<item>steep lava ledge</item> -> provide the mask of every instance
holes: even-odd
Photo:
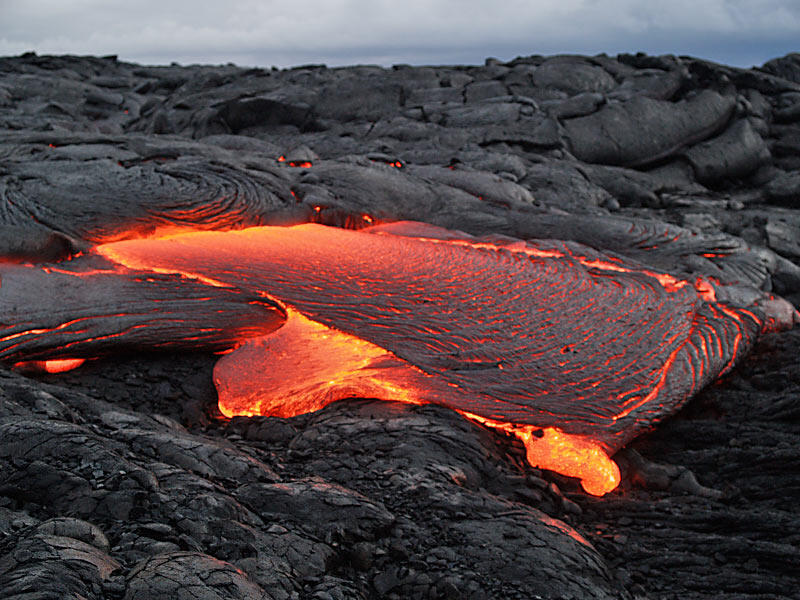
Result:
[[[782,299],[698,278],[691,283],[576,243],[540,240],[482,239],[419,223],[401,222],[354,231],[313,224],[219,232],[197,232],[100,244],[85,256],[51,266],[11,267],[0,289],[0,304],[7,316],[27,291],[53,289],[72,278],[82,293],[61,295],[58,322],[36,323],[26,311],[24,324],[6,322],[0,338],[0,357],[26,364],[37,358],[49,373],[79,366],[81,358],[123,347],[210,347],[228,351],[213,371],[224,415],[296,417],[346,397],[370,397],[421,404],[431,402],[455,409],[467,417],[516,434],[524,442],[530,464],[580,478],[585,491],[599,496],[617,487],[621,474],[609,455],[686,402],[693,393],[729,369],[761,333],[791,327],[798,313]],[[190,301],[183,284],[196,296],[192,311],[170,315],[170,329],[163,329],[169,303]],[[140,291],[152,286],[154,277],[173,283],[149,295]],[[227,308],[215,304],[220,291],[230,296]],[[130,312],[131,293],[136,296],[135,315]]]

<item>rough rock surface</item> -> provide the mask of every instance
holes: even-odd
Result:
[[[549,598],[797,598],[798,533],[800,365],[796,330],[771,336],[739,368],[698,396],[686,410],[618,455],[625,479],[620,489],[601,499],[584,496],[573,481],[525,466],[520,444],[439,407],[401,405],[362,399],[338,402],[318,413],[292,419],[219,417],[210,376],[214,355],[173,352],[96,361],[70,373],[32,378],[4,369],[0,380],[0,598]],[[397,219],[415,219],[480,235],[567,239],[619,253],[680,275],[702,274],[744,283],[800,301],[800,142],[798,54],[747,70],[676,56],[525,57],[481,66],[242,69],[234,66],[144,67],[106,58],[27,56],[0,59],[0,254],[16,262],[50,262],[96,242],[183,224],[211,228],[313,221],[352,227]]]

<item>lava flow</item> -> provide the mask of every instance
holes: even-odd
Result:
[[[289,308],[287,322],[282,328],[270,335],[249,340],[235,351],[222,357],[214,368],[214,380],[218,393],[220,411],[228,417],[261,415],[290,417],[321,409],[330,402],[347,397],[365,397],[419,404],[423,404],[440,385],[428,375],[385,350],[369,342],[310,320]],[[614,489],[620,481],[619,469],[602,448],[584,437],[566,434],[555,428],[538,429],[530,425],[517,425],[487,419],[475,414],[459,411],[463,416],[493,428],[513,433],[524,443],[529,464],[579,478],[587,493],[602,495]]]
[[[111,260],[119,277],[140,281],[155,275],[227,294],[273,320],[269,327],[241,329],[233,350],[222,357],[213,371],[222,412],[227,415],[270,415],[286,417],[312,411],[348,396],[445,405],[476,421],[514,434],[523,441],[530,464],[580,478],[587,492],[600,495],[616,488],[620,473],[609,455],[685,403],[691,395],[730,367],[768,324],[790,327],[792,318],[767,314],[755,306],[740,307],[717,300],[715,284],[701,279],[692,283],[577,244],[552,240],[529,242],[480,239],[422,224],[402,223],[354,231],[309,224],[287,227],[257,227],[239,231],[182,233],[161,238],[128,240],[98,245],[89,258]],[[0,353],[25,361],[20,345],[32,336],[49,337],[59,327],[0,336]],[[64,348],[62,354],[56,338],[49,347],[47,359],[79,356]],[[71,269],[80,271],[83,258],[74,260]],[[35,347],[41,356],[46,340]]]

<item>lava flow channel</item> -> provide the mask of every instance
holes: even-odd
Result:
[[[609,455],[684,403],[696,391],[732,365],[775,318],[756,307],[737,307],[717,301],[709,281],[689,283],[574,243],[555,241],[522,242],[482,240],[423,225],[403,223],[358,232],[310,224],[288,227],[260,227],[230,232],[200,232],[103,244],[94,250],[122,271],[180,277],[189,283],[256,297],[286,313],[285,324],[266,328],[265,335],[240,337],[233,351],[223,356],[213,371],[222,412],[229,416],[262,414],[286,417],[315,410],[343,397],[370,397],[408,402],[442,404],[489,426],[512,432],[524,442],[531,464],[580,478],[587,492],[601,495],[618,485],[619,472]],[[66,350],[56,358],[74,357]],[[70,268],[81,269],[78,258]]]

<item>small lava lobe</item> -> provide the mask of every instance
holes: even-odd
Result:
[[[354,231],[310,224],[287,227],[256,227],[235,231],[201,231],[106,243],[69,262],[69,272],[80,274],[100,259],[111,265],[105,276],[139,283],[156,276],[228,296],[255,313],[246,318],[270,320],[267,325],[244,327],[241,318],[232,319],[229,330],[217,323],[212,342],[201,321],[206,298],[198,294],[199,315],[175,325],[186,345],[227,350],[213,369],[221,410],[226,416],[246,415],[291,416],[313,411],[341,398],[358,397],[444,405],[475,421],[516,435],[524,443],[530,464],[580,478],[585,491],[599,496],[616,488],[621,474],[609,455],[685,403],[692,394],[730,368],[765,330],[791,327],[797,315],[774,298],[744,306],[718,299],[720,286],[702,278],[692,283],[572,242],[480,239],[422,224],[401,222]],[[77,353],[82,331],[71,329],[67,344],[59,333],[91,310],[84,295],[75,306],[59,307],[64,323],[0,329],[0,358],[54,372],[76,366],[93,348]],[[133,325],[105,320],[102,331],[117,346],[160,347],[171,330],[154,328],[149,339],[147,318]],[[148,299],[153,315],[182,289],[177,284]],[[59,270],[30,267],[30,290]],[[102,296],[106,305],[124,304],[124,297]],[[218,315],[224,311],[211,301],[205,311]],[[0,310],[11,300],[0,287]]]

